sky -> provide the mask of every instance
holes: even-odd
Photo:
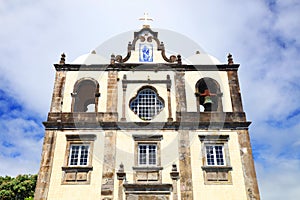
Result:
[[[38,173],[44,130],[42,124],[49,112],[54,80],[55,71],[52,64],[59,62],[60,54],[65,51],[67,62],[71,62],[79,56],[89,52],[111,38],[123,32],[140,30],[141,22],[137,20],[147,11],[154,19],[152,27],[170,30],[184,35],[199,44],[205,51],[219,59],[223,63],[227,62],[226,54],[231,53],[235,63],[240,63],[239,76],[244,109],[247,114],[247,119],[251,121],[250,134],[261,197],[266,200],[281,199],[297,200],[300,195],[299,179],[300,175],[300,81],[300,0],[216,0],[210,1],[198,0],[182,1],[136,0],[120,1],[86,0],[82,1],[66,0],[0,0],[0,144],[0,176],[7,175],[13,176],[25,173]]]

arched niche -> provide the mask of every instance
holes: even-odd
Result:
[[[99,90],[99,85],[97,81],[91,78],[82,78],[76,82],[74,86],[73,93],[71,93],[72,97],[72,112],[97,112],[98,110],[98,99],[100,95]]]
[[[204,112],[216,111],[221,112],[223,111],[222,98],[222,92],[221,92],[219,83],[215,80],[211,78],[207,77],[206,77],[199,79],[195,86],[196,95],[197,101],[197,111],[199,112],[206,111]]]

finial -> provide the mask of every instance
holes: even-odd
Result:
[[[144,17],[138,19],[144,21],[143,28],[150,28],[150,23],[149,25],[148,21],[153,21],[153,20],[151,17],[150,19],[147,12],[145,12],[144,15]]]
[[[117,171],[121,172],[124,172],[124,165],[121,161],[121,164],[119,166],[119,170]]]
[[[111,58],[110,64],[115,64],[115,55],[113,54],[112,53]]]
[[[59,64],[64,65],[65,63],[65,59],[66,55],[63,53],[62,52]]]
[[[172,171],[174,171],[172,172],[177,171],[177,166],[174,162],[172,165]]]
[[[132,49],[132,43],[129,41],[128,45],[128,49],[126,50],[131,51]]]
[[[177,55],[177,60],[178,64],[182,64],[181,55]]]
[[[230,65],[234,64],[233,59],[231,54],[229,53],[227,57],[228,59],[228,65]]]
[[[119,180],[123,180],[121,181],[125,180],[126,182],[126,173],[124,171],[124,167],[123,163],[121,163],[119,169],[116,174],[117,174],[117,179]]]

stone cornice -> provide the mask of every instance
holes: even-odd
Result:
[[[123,185],[126,194],[148,194],[146,195],[153,194],[169,194],[172,192],[172,188],[173,189],[171,184],[158,184],[160,183],[144,184],[139,183],[137,184],[131,184],[125,183]]]
[[[43,123],[47,130],[62,130],[66,129],[70,130],[81,129],[92,129],[115,130],[177,130],[181,129],[185,130],[210,129],[216,130],[220,129],[247,130],[251,122],[247,121],[244,112],[199,112],[201,113],[193,112],[180,112],[182,113],[177,113],[177,117],[176,121],[162,122],[128,122],[118,121],[118,113],[49,113],[47,121]]]
[[[112,70],[121,71],[237,71],[240,65],[239,64],[235,64],[227,65],[229,64],[211,65],[187,65],[181,64],[159,63],[154,64],[134,63],[116,63],[114,64],[94,64],[90,65],[80,64],[54,64],[56,71],[114,71]]]
[[[94,129],[101,130],[200,130],[198,129],[207,130],[247,130],[251,122],[197,122],[199,123],[193,122],[154,122],[150,123],[144,122],[87,122],[74,123],[70,122],[68,123],[50,122],[43,122],[46,130],[90,130]]]

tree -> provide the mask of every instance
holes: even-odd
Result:
[[[35,188],[37,179],[37,175],[18,175],[16,178],[8,176],[2,177],[0,175],[0,200],[29,200],[33,199],[34,193]]]

